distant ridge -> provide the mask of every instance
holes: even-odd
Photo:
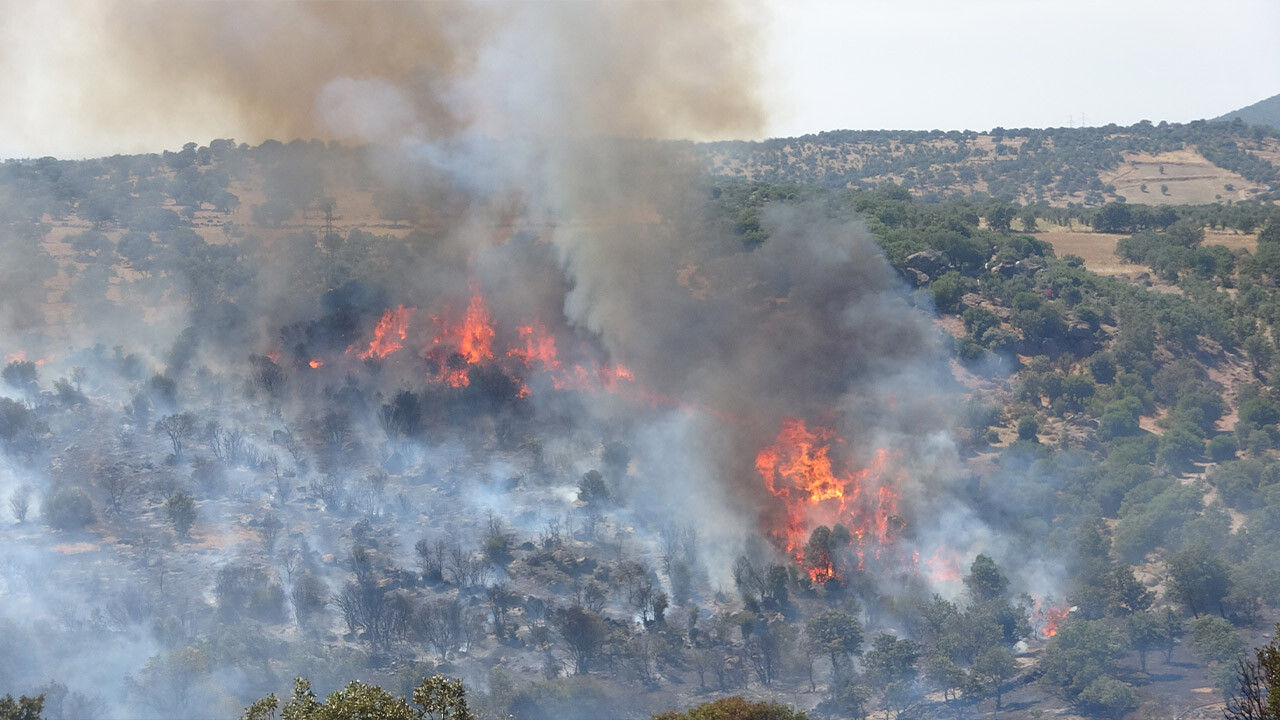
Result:
[[[1264,125],[1280,128],[1280,94],[1227,113],[1213,120],[1229,121],[1238,118],[1249,124]]]

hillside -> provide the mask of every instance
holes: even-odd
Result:
[[[946,132],[838,131],[752,143],[712,143],[703,149],[711,170],[718,175],[757,181],[814,184],[836,188],[865,188],[893,181],[926,201],[971,195],[987,195],[1025,204],[1096,207],[1120,199],[1136,204],[1228,203],[1272,196],[1270,188],[1276,185],[1280,131],[1199,121],[1185,125],[1142,123],[1128,127],[1029,129],[995,129],[989,132],[955,131]]]
[[[225,717],[304,674],[323,695],[358,677],[402,694],[436,670],[464,679],[484,717],[639,717],[720,697],[783,698],[821,717],[1014,713],[1153,720],[1221,702],[1233,660],[1268,637],[1280,606],[1280,351],[1280,212],[1261,193],[1226,204],[1018,204],[975,191],[926,201],[905,185],[860,179],[868,188],[756,181],[698,173],[686,146],[619,150],[621,177],[678,177],[683,184],[635,185],[551,217],[538,203],[408,171],[379,149],[297,142],[252,146],[221,140],[160,153],[72,162],[46,159],[0,165],[5,340],[0,403],[0,492],[10,503],[0,539],[20,552],[0,569],[8,611],[40,622],[0,621],[0,658],[33,657],[0,665],[0,690],[48,693],[63,718],[99,707],[116,716],[161,717],[208,708]],[[1276,139],[1241,140],[1233,156],[1203,127],[1195,150],[1159,144],[1134,149],[1133,168],[1190,177],[1207,152],[1252,174],[1266,168],[1241,159]],[[884,156],[871,141],[864,166],[972,153],[980,139],[898,136]],[[1002,135],[1030,169],[1060,152],[1056,132]],[[115,648],[109,673],[82,680],[83,647]],[[612,269],[607,282],[565,268]],[[723,160],[744,146],[701,146]],[[606,246],[626,260],[583,254]]]
[[[1280,94],[1279,94],[1242,108],[1227,113],[1213,120],[1218,121],[1232,121],[1237,119],[1249,125],[1265,125],[1274,128],[1280,128]]]

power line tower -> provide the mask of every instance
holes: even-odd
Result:
[[[325,222],[323,240],[326,246],[334,247],[342,240],[337,233],[334,224],[334,211],[336,207],[336,201],[330,197],[325,197],[320,200],[320,207],[323,211],[325,215]]]

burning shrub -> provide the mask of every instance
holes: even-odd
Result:
[[[42,504],[42,514],[45,522],[53,527],[64,531],[81,530],[96,519],[93,501],[86,492],[78,488],[58,490]]]

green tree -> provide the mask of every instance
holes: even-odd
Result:
[[[1011,223],[1017,214],[1015,208],[1006,202],[997,201],[987,208],[987,224],[993,230],[1003,232],[1008,232],[1011,228]]]
[[[1004,598],[1008,588],[1009,581],[992,558],[980,553],[971,564],[970,572],[963,580],[964,585],[976,602],[981,603]]]
[[[851,614],[842,610],[831,609],[823,611],[809,618],[805,628],[806,636],[815,648],[829,655],[834,670],[839,670],[842,660],[858,653],[863,641],[863,630],[857,619]]]
[[[1024,416],[1018,420],[1016,429],[1018,439],[1023,441],[1038,442],[1039,423],[1031,416]]]
[[[1198,544],[1175,553],[1170,557],[1168,566],[1170,576],[1169,593],[1189,608],[1196,617],[1214,608],[1225,618],[1223,601],[1231,590],[1231,581],[1227,565],[1203,544]]]
[[[164,505],[165,511],[179,537],[186,538],[191,527],[196,517],[196,507],[194,499],[190,494],[184,491],[178,491],[168,498]]]
[[[983,649],[974,660],[971,670],[976,678],[995,698],[996,709],[1001,709],[1003,691],[1005,682],[1016,675],[1018,667],[1015,657],[1011,651],[1004,647],[997,645]]]
[[[70,488],[57,491],[42,504],[41,512],[45,522],[57,529],[66,531],[81,530],[96,519],[93,502],[86,492],[78,488]]]
[[[20,696],[16,701],[11,695],[7,694],[0,698],[0,720],[43,720],[41,715],[46,697],[42,694],[35,697]]]
[[[965,291],[964,279],[960,274],[953,271],[946,273],[930,284],[930,289],[936,308],[941,312],[951,312],[958,309]]]
[[[1190,645],[1194,653],[1207,663],[1212,662],[1233,664],[1244,654],[1245,646],[1238,632],[1228,620],[1211,615],[1205,615],[1190,621]]]
[[[749,702],[738,695],[702,704],[682,713],[671,711],[655,715],[653,720],[808,720],[808,715],[802,711],[787,707],[774,702]]]
[[[474,716],[468,708],[465,688],[461,682],[437,675],[424,680],[413,692],[414,707],[380,687],[355,681],[329,695],[324,702],[318,701],[312,691],[310,682],[304,678],[296,679],[293,694],[281,711],[281,720],[474,720]],[[274,694],[253,702],[243,713],[240,720],[269,720],[274,717],[279,701]]]
[[[1080,692],[1075,701],[1082,711],[1093,717],[1120,719],[1139,707],[1139,698],[1137,690],[1130,685],[1115,678],[1103,676],[1094,680]]]
[[[1147,672],[1147,656],[1149,652],[1157,650],[1163,646],[1165,641],[1164,635],[1168,630],[1161,621],[1159,617],[1151,613],[1144,612],[1134,614],[1128,618],[1128,627],[1131,646],[1139,655],[1140,665],[1143,672]]]
[[[35,362],[19,360],[8,363],[0,372],[0,376],[7,384],[16,389],[31,393],[38,392],[38,371]]]

